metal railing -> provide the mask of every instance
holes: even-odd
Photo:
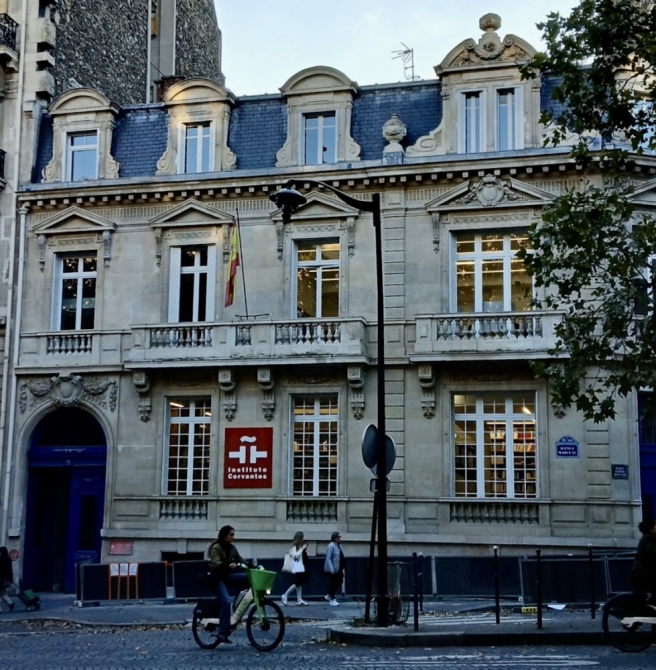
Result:
[[[15,51],[16,49],[16,38],[17,24],[7,13],[2,13],[0,16],[0,45],[4,45]]]

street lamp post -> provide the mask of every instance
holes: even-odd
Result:
[[[289,222],[294,211],[308,200],[293,188],[300,184],[306,184],[327,189],[335,194],[339,199],[358,210],[372,213],[375,236],[377,305],[377,332],[378,346],[377,369],[378,409],[377,416],[377,441],[376,445],[377,465],[378,545],[377,576],[378,580],[377,599],[377,626],[387,627],[389,623],[388,606],[388,574],[386,485],[387,481],[386,444],[385,375],[385,335],[382,246],[380,199],[379,193],[374,193],[371,200],[356,199],[324,182],[305,178],[301,179],[290,179],[283,188],[269,197],[281,210],[283,222]]]

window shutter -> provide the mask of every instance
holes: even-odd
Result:
[[[514,88],[514,103],[515,107],[514,112],[514,118],[515,124],[514,131],[515,149],[524,149],[525,145],[524,136],[525,123],[524,122],[524,90],[522,86]]]
[[[169,296],[168,323],[179,323],[180,280],[181,260],[181,247],[172,247],[170,251],[170,266],[169,289]]]
[[[291,313],[291,318],[295,319],[298,317],[297,302],[297,281],[298,267],[298,250],[296,244],[293,245],[292,253],[291,272],[290,277],[291,285],[290,289],[291,301],[290,309]]]
[[[62,258],[57,255],[54,257],[53,272],[52,305],[51,318],[51,331],[57,331],[61,329],[61,311],[62,289]]]
[[[208,322],[213,322],[215,318],[216,290],[217,247],[214,245],[209,245],[207,251],[207,280],[205,320]]]
[[[450,234],[449,257],[449,313],[457,313],[457,276],[456,271],[457,267],[456,263],[457,257],[457,238],[455,234]]]

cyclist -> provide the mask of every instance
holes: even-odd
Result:
[[[637,589],[647,591],[651,594],[647,604],[653,609],[656,609],[656,519],[646,519],[641,522],[638,527],[642,535],[638,545],[637,552],[630,578],[631,585]]]
[[[231,608],[231,591],[238,591],[249,587],[248,577],[238,566],[244,562],[233,543],[236,530],[232,526],[226,525],[221,528],[218,534],[218,538],[211,543],[208,548],[210,570],[217,581],[217,596],[219,603],[219,623],[218,638],[220,642],[229,643]]]

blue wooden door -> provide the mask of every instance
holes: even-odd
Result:
[[[639,397],[640,423],[640,473],[641,493],[643,512],[643,518],[656,518],[656,416],[650,415],[645,415],[645,406],[648,395],[642,393]]]
[[[87,562],[96,563],[100,562],[101,539],[100,532],[103,522],[105,475],[105,468],[94,468],[74,469],[71,478],[66,570],[66,591],[73,591],[75,587],[75,577],[76,565],[81,562]]]

